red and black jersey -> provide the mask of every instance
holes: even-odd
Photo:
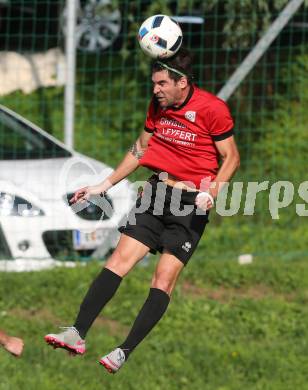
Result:
[[[222,100],[210,93],[193,85],[186,99],[181,106],[162,108],[153,97],[148,110],[145,125],[145,130],[154,134],[149,141],[147,150],[140,160],[140,165],[156,170],[167,172],[181,181],[193,183],[199,190],[202,180],[211,181],[215,178],[219,167],[219,155],[214,141],[223,140],[233,135],[233,120],[227,106]]]

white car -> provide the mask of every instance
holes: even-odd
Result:
[[[119,237],[118,226],[125,221],[127,215],[134,202],[136,193],[131,183],[125,179],[110,190],[106,196],[98,196],[86,203],[71,206],[68,200],[77,188],[102,181],[113,170],[107,165],[71,150],[46,132],[7,108],[0,105],[0,259],[23,259],[34,260],[51,259],[72,260],[83,256],[101,258],[111,249],[115,247]]]

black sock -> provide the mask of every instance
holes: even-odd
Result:
[[[104,268],[92,283],[80,307],[80,310],[75,322],[74,326],[78,331],[81,338],[85,338],[88,331],[94,321],[100,312],[110,299],[112,298],[120,284],[122,277],[121,277],[110,270],[106,268]]]
[[[119,346],[124,352],[127,360],[129,355],[134,349],[147,335],[158,322],[161,318],[165,312],[167,308],[170,301],[170,298],[168,294],[162,290],[155,288],[151,288],[148,297],[138,315],[126,340]]]

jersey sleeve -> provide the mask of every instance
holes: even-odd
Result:
[[[211,108],[208,115],[208,119],[209,131],[214,141],[220,141],[226,139],[234,134],[233,126],[234,128],[234,122],[229,110],[226,104],[222,100],[218,100],[212,103]]]
[[[153,133],[155,130],[155,117],[154,119],[155,113],[155,104],[154,99],[153,97],[149,105],[147,113],[145,122],[144,129],[146,132]]]

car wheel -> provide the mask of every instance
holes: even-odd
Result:
[[[121,29],[122,19],[120,10],[113,5],[111,0],[88,0],[86,1],[78,1],[76,29],[76,45],[78,49],[87,52],[95,52],[107,49],[114,43],[119,36]],[[67,8],[64,8],[61,17],[61,27],[64,34],[66,36],[67,24]]]

